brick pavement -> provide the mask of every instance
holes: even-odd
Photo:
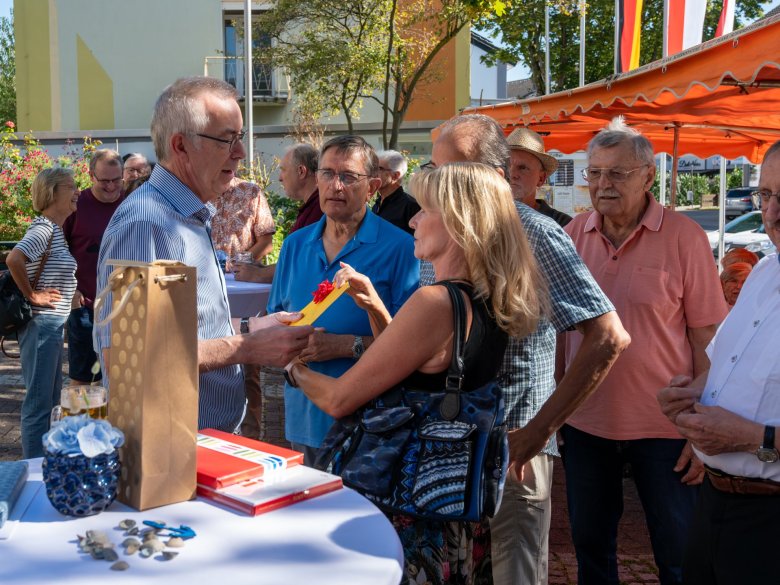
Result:
[[[623,518],[620,525],[618,546],[620,579],[622,585],[655,585],[659,583],[652,555],[644,518],[635,488],[629,479],[624,484],[626,494]],[[566,504],[564,474],[560,462],[556,460],[552,498],[553,502],[553,512],[550,541],[549,585],[572,585],[576,583],[576,562],[568,525],[568,512]],[[24,391],[19,361],[7,358],[0,353],[0,460],[14,460],[22,458],[19,427],[20,412]],[[283,443],[283,400],[281,376],[276,371],[263,370],[261,380],[264,386],[265,406],[263,419],[265,440],[279,444]],[[13,341],[10,348],[16,350]]]

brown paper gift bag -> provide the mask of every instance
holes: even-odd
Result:
[[[158,261],[151,264],[120,260],[107,260],[115,268],[104,291],[98,295],[95,309],[109,291],[113,293],[112,312],[95,327],[111,326],[111,345],[108,354],[109,407],[108,416],[110,422],[125,433],[125,444],[120,449],[122,467],[118,499],[134,508],[141,510],[192,499],[196,489],[196,442],[198,411],[198,356],[196,290],[196,269],[176,262]]]

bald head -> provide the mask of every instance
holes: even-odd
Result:
[[[454,162],[477,162],[496,168],[502,175],[507,176],[507,169],[510,153],[503,131],[498,123],[490,117],[479,114],[473,114],[455,117],[443,125],[439,136],[433,146],[431,162],[436,166]]]

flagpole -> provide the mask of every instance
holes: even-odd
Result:
[[[620,28],[619,24],[620,14],[620,0],[615,0],[615,24],[614,47],[614,73],[619,74],[620,57],[619,53],[620,39]]]
[[[545,18],[545,95],[550,94],[550,47],[549,14],[549,8],[547,0],[544,1]]]
[[[585,20],[586,16],[586,5],[585,0],[580,0],[580,58],[579,81],[580,88],[585,85],[585,28],[586,24]]]
[[[668,34],[669,22],[669,0],[664,0],[663,17],[663,25],[662,30],[663,30],[662,53],[662,58],[666,58],[668,55],[668,44],[669,38]]]

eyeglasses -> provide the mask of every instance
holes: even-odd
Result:
[[[431,160],[427,162],[420,165],[418,169],[426,171],[430,170],[434,170],[436,167],[435,163]]]
[[[371,175],[348,172],[337,173],[331,169],[320,169],[316,171],[320,179],[331,184],[338,176],[338,178],[342,185],[347,186],[353,185],[359,181],[370,176]]]
[[[610,183],[619,183],[627,181],[632,173],[648,166],[649,165],[643,165],[627,170],[611,168],[604,168],[588,167],[582,170],[582,175],[585,181],[590,182],[595,182],[599,181],[602,175],[607,175],[606,176]]]
[[[122,177],[115,178],[111,179],[99,179],[96,177],[94,177],[95,182],[101,185],[102,187],[106,187],[112,184],[120,184],[122,181]]]
[[[209,139],[214,141],[228,145],[230,151],[234,150],[237,144],[239,144],[244,138],[247,132],[242,130],[241,132],[235,133],[231,139],[225,139],[212,136],[206,134],[198,133],[195,134],[200,137]]]
[[[762,189],[757,192],[760,198],[763,205],[768,205],[771,199],[775,198],[778,204],[780,204],[780,191],[776,192],[772,192],[767,189]]]

